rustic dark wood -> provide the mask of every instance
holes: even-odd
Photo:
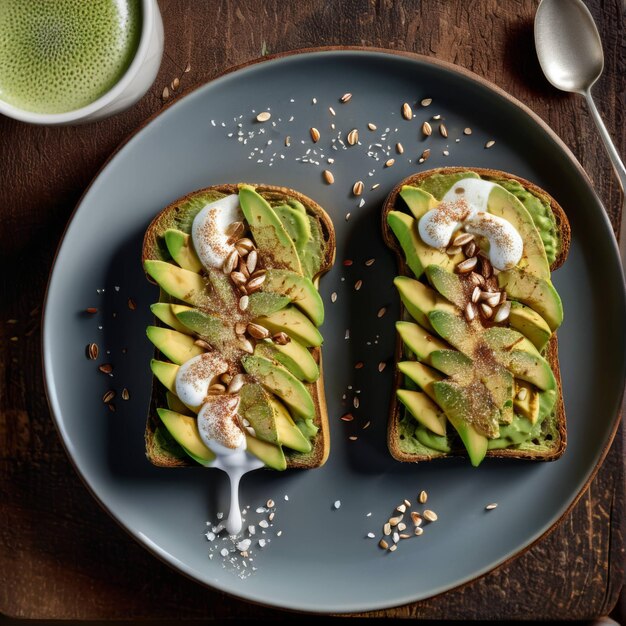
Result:
[[[619,189],[581,98],[556,93],[542,77],[534,52],[532,34],[534,0],[403,0],[346,0],[342,2],[271,0],[160,0],[166,35],[166,53],[157,81],[149,93],[131,110],[110,120],[78,128],[39,128],[0,118],[0,256],[4,270],[0,279],[0,613],[43,619],[185,618],[189,619],[262,618],[281,619],[288,614],[243,603],[208,590],[170,570],[128,537],[97,505],[78,478],[66,456],[51,421],[43,390],[40,354],[39,317],[47,277],[59,238],[78,198],[115,146],[162,105],[162,89],[191,62],[191,71],[182,78],[181,89],[208,80],[231,65],[242,63],[264,54],[322,45],[367,45],[417,52],[456,63],[496,83],[539,113],[569,145],[591,177],[617,228],[619,217]],[[620,430],[602,468],[576,506],[555,531],[517,559],[473,583],[433,599],[392,610],[376,612],[371,616],[465,619],[586,619],[606,614],[615,606],[623,580],[624,518],[623,438]],[[626,129],[623,106],[626,83],[626,50],[620,26],[624,18],[621,0],[587,0],[605,43],[606,73],[594,90],[601,111],[622,155],[626,152]]]

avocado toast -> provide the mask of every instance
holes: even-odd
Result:
[[[157,322],[146,330],[157,351],[150,365],[155,378],[145,433],[147,458],[156,466],[213,465],[234,450],[245,451],[262,465],[278,470],[321,466],[329,454],[329,436],[323,382],[320,326],[324,318],[324,308],[317,287],[320,276],[331,268],[335,254],[335,235],[330,217],[314,201],[290,189],[265,185],[229,184],[210,187],[190,194],[174,202],[157,215],[146,231],[142,255],[144,270],[161,288],[159,302],[151,306]]]
[[[534,460],[556,460],[566,447],[566,425],[561,389],[556,331],[563,318],[562,302],[551,281],[551,272],[565,262],[571,235],[566,215],[556,201],[531,182],[500,171],[477,168],[442,168],[413,175],[396,186],[385,202],[382,215],[383,236],[387,245],[396,253],[400,275],[394,281],[401,299],[401,319],[397,322],[396,365],[388,428],[388,449],[397,460],[415,462],[467,454],[475,467],[487,456]]]

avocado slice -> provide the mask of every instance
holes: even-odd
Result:
[[[240,205],[253,236],[255,242],[260,254],[268,261],[268,265],[274,267],[283,267],[302,275],[301,263],[294,244],[277,215],[269,204],[252,186],[242,185],[239,190],[239,197]]]
[[[470,411],[470,405],[467,394],[451,383],[446,381],[440,381],[433,384],[433,388],[437,404],[443,409],[446,416],[452,425],[457,431],[467,450],[472,465],[476,467],[481,463],[486,454],[488,446],[488,440],[486,436],[480,433],[470,424],[465,419]]]
[[[446,310],[453,314],[457,312],[452,304],[433,289],[428,287],[419,281],[406,276],[397,276],[394,280],[394,284],[398,291],[402,302],[410,315],[424,328],[428,330],[433,330],[427,316],[430,311],[435,310]]]
[[[314,382],[318,380],[320,374],[318,366],[315,360],[309,351],[297,341],[293,340],[284,345],[280,345],[267,340],[257,341],[254,352],[255,355],[260,356],[277,361],[283,365],[293,374],[299,379],[306,382]]]
[[[463,353],[472,354],[476,345],[479,340],[479,336],[471,330],[470,325],[458,314],[452,314],[447,311],[439,310],[435,310],[428,313],[429,322],[437,334]]]
[[[446,434],[446,419],[444,414],[441,410],[425,393],[403,389],[398,389],[397,392],[398,399],[402,402],[413,417],[420,423],[434,433],[443,436]]]
[[[510,352],[513,350],[518,350],[539,356],[540,353],[532,342],[519,332],[511,328],[499,327],[491,327],[483,332],[482,337],[483,341],[491,348],[497,351],[501,350],[505,352]]]
[[[420,278],[424,271],[425,267],[431,264],[438,265],[451,270],[464,258],[461,253],[451,256],[444,252],[426,245],[420,238],[417,228],[417,222],[413,217],[398,211],[389,211],[387,218],[388,224],[398,240],[403,251],[407,264],[414,274],[416,278]]]
[[[451,449],[449,445],[447,436],[442,436],[434,434],[430,430],[419,424],[417,424],[413,434],[416,439],[423,445],[430,449],[443,453],[450,453]]]
[[[418,220],[427,212],[438,205],[439,203],[437,199],[429,193],[417,187],[409,185],[405,185],[401,188],[400,195],[415,218]]]
[[[273,333],[284,332],[294,340],[298,341],[308,347],[320,347],[323,341],[323,338],[319,331],[306,316],[293,306],[289,306],[276,312],[269,316],[263,316],[255,319],[254,322],[263,326]]]
[[[500,288],[504,288],[509,298],[525,304],[535,311],[545,320],[552,331],[556,330],[561,324],[563,320],[563,309],[560,297],[550,281],[516,268],[498,273],[497,279]]]
[[[447,350],[436,350],[432,352],[429,357],[430,365],[437,370],[448,376],[454,376],[459,379],[471,380],[473,371],[473,362],[471,358],[464,354],[456,350],[445,349]]]
[[[153,314],[161,321],[173,329],[184,333],[189,331],[181,322],[180,323],[172,311],[171,306],[169,302],[157,302],[159,303],[152,304],[150,308]]]
[[[511,309],[509,317],[509,323],[511,327],[526,336],[536,347],[540,352],[544,349],[552,335],[552,331],[544,319],[536,312],[530,308],[518,302],[511,301]]]
[[[311,451],[312,445],[295,423],[292,418],[288,410],[275,398],[271,397],[270,402],[274,411],[274,416],[280,444],[298,452],[307,453]]]
[[[429,281],[437,291],[443,297],[460,309],[462,309],[467,301],[466,290],[464,284],[458,275],[439,266],[435,265],[430,265],[425,268],[426,275]]]
[[[433,336],[416,323],[400,321],[395,323],[397,331],[405,345],[413,352],[415,353],[418,359],[430,364],[429,358],[431,353],[437,350],[448,350],[450,346]]]
[[[166,246],[173,260],[182,268],[197,273],[202,270],[202,265],[193,247],[190,235],[179,230],[175,229],[167,229],[164,235]]]
[[[176,394],[175,384],[177,372],[178,372],[179,366],[175,364],[162,361],[153,358],[150,363],[151,369],[154,375],[161,383],[169,391],[173,394]]]
[[[157,413],[168,431],[190,457],[200,464],[206,466],[210,466],[217,456],[203,443],[198,430],[196,418],[181,414],[168,409],[158,408]]]
[[[279,471],[285,470],[287,466],[283,450],[280,446],[267,442],[261,440],[246,434],[247,451],[255,456],[265,463],[266,466]]]
[[[270,315],[286,307],[292,301],[287,297],[273,293],[259,292],[250,293],[249,297],[248,314],[254,317]]]
[[[433,384],[445,378],[440,373],[424,364],[416,361],[403,361],[398,363],[398,369],[421,388],[432,400],[435,400],[435,394],[433,388]]]
[[[166,397],[168,408],[173,411],[185,415],[194,415],[193,411],[186,406],[178,397],[177,395],[168,389],[166,393]]]
[[[213,307],[224,312],[236,309],[239,299],[239,295],[235,291],[229,277],[220,270],[215,268],[209,268],[207,271],[208,283],[211,288],[212,292]],[[215,297],[219,302],[219,307],[214,304]]]
[[[197,334],[203,338],[215,348],[220,348],[224,346],[232,344],[235,340],[234,326],[230,326],[218,317],[197,309],[179,305],[172,304],[171,309],[175,316],[184,326],[187,330]]]
[[[286,297],[309,317],[316,326],[323,324],[324,318],[324,307],[322,299],[318,291],[312,281],[306,277],[287,270],[273,269],[269,269],[266,273],[266,278],[262,286],[263,292],[282,295]]]
[[[556,380],[549,364],[542,356],[516,350],[509,353],[502,351],[500,354],[507,368],[517,378],[531,383],[543,391],[556,390]]]
[[[313,419],[315,415],[315,406],[308,391],[301,381],[279,364],[263,357],[251,355],[245,355],[241,361],[243,366],[247,373],[272,392],[276,394],[294,413],[305,419]]]
[[[145,260],[144,265],[145,271],[156,281],[163,290],[171,296],[177,299],[192,305],[201,307],[208,305],[208,296],[206,292],[206,285],[202,277],[197,273],[187,270],[164,261],[154,260]]]
[[[240,402],[238,412],[239,415],[248,420],[254,429],[256,438],[271,443],[278,444],[279,440],[274,408],[270,403],[271,396],[259,383],[245,383],[240,391]]]
[[[302,252],[306,244],[311,237],[311,226],[306,214],[295,208],[289,205],[284,204],[271,207],[274,211],[280,220],[285,230],[292,240],[301,260],[302,258]]]
[[[515,415],[513,421],[508,425],[502,426],[500,430],[500,437],[488,441],[488,450],[508,448],[514,445],[518,445],[528,441],[533,431],[533,425],[526,417],[519,415]]]
[[[155,326],[148,326],[146,332],[147,336],[157,349],[175,364],[181,365],[190,359],[206,352],[194,343],[194,338],[188,335],[173,330]]]

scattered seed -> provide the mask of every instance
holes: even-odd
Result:
[[[399,142],[397,142],[395,147],[398,154],[402,154],[404,153],[404,149],[403,145]]]
[[[336,510],[340,508],[341,506],[341,502],[340,500],[336,500],[333,505],[334,509]]]
[[[424,531],[422,527],[418,526],[417,525],[414,529],[414,533],[417,537],[418,536],[422,535]]]
[[[497,508],[498,504],[496,503],[491,503],[487,505],[486,505],[485,509],[489,511],[494,509]]]
[[[353,129],[348,133],[347,137],[347,141],[350,146],[352,146],[358,143],[359,135],[358,136],[358,131],[357,129]]]
[[[394,165],[395,161],[395,159],[391,158],[385,162],[385,167],[390,167]]]
[[[406,533],[401,533],[399,536],[401,540],[408,539],[412,536]]]
[[[354,368],[358,370],[358,369],[362,369],[364,366],[364,362],[360,361],[355,364]]]
[[[272,339],[276,344],[281,345],[285,345],[291,342],[291,337],[284,332],[280,332],[273,335]]]
[[[390,552],[393,552],[397,550],[397,545],[394,544],[390,546],[389,549]]]
[[[477,257],[471,257],[457,264],[455,271],[458,273],[466,273],[472,271],[476,267],[477,263]]]
[[[94,314],[98,312],[98,309],[94,307],[90,307],[86,309],[86,313],[90,314]]]
[[[91,343],[87,345],[87,350],[86,350],[88,358],[91,360],[96,360],[98,356],[99,352],[99,350],[98,345],[94,343]]]
[[[353,260],[349,259],[347,259],[343,261],[343,265],[347,267],[352,266],[353,264]]]
[[[358,291],[361,289],[363,283],[364,282],[360,279],[355,282],[354,287],[355,290]]]
[[[464,314],[467,321],[470,322],[474,320],[476,316],[476,310],[474,306],[470,301],[466,306],[464,310]]]
[[[432,522],[437,521],[438,517],[436,513],[430,509],[426,509],[423,513],[423,516],[427,521]]]
[[[136,310],[136,303],[133,298],[128,298],[127,305],[130,310]]]
[[[226,390],[226,386],[220,383],[215,383],[209,387],[208,392],[211,395],[218,395],[223,394]]]
[[[113,371],[113,366],[110,364],[106,363],[101,365],[98,368],[102,373],[109,374]]]
[[[174,91],[179,87],[180,83],[180,81],[178,77],[175,77],[171,83],[171,87],[172,91]]]
[[[450,247],[446,248],[446,252],[448,255],[453,256],[461,252],[462,248],[458,246],[448,246]]]
[[[271,117],[271,113],[267,111],[259,113],[256,117],[256,120],[261,123],[268,121]]]
[[[474,241],[470,241],[467,245],[465,245],[463,249],[464,253],[467,257],[471,257],[475,255],[476,253],[477,247],[475,242]]]
[[[521,400],[519,401],[523,401],[526,399],[527,395],[528,392],[526,388],[522,387],[517,394],[517,399]]]
[[[329,111],[332,116],[336,116],[336,113],[333,107],[331,106],[329,106]]]
[[[402,116],[407,120],[411,120],[413,116],[413,112],[411,106],[407,103],[405,102],[402,106]]]
[[[364,188],[364,184],[363,182],[359,180],[354,183],[352,190],[354,196],[360,196],[362,193]]]
[[[354,436],[350,436],[347,438],[351,441],[355,441],[359,438],[358,437],[353,435]]]
[[[471,272],[470,277],[471,282],[475,285],[480,286],[484,286],[485,284],[485,280],[483,276],[475,272]]]
[[[370,423],[372,422],[368,421],[363,425],[362,429],[364,430],[368,428],[372,424]]]
[[[324,170],[323,173],[323,177],[326,183],[330,185],[334,183],[335,181],[333,174],[328,170]]]
[[[426,491],[424,490],[422,490],[419,495],[418,498],[419,502],[422,504],[426,503],[428,499],[428,495]]]
[[[388,543],[383,539],[381,539],[379,543],[380,548],[387,550],[389,547]]]
[[[347,103],[352,98],[352,94],[350,93],[345,93],[342,97],[341,95],[340,102],[343,103]]]
[[[425,107],[429,106],[432,102],[432,98],[425,98],[420,101],[421,106]]]
[[[357,395],[353,399],[353,404],[354,408],[358,409],[360,405],[360,401]]]
[[[337,298],[337,293],[335,292],[334,291],[331,295],[331,302],[336,302]]]
[[[431,153],[431,150],[428,148],[422,152],[420,159],[421,161],[422,162],[428,159]]]
[[[417,526],[421,525],[422,521],[422,519],[421,515],[417,512],[413,511],[412,513],[411,511],[411,518],[414,525]]]
[[[235,249],[229,254],[223,264],[222,269],[225,274],[229,275],[233,272],[239,260],[239,252]]]
[[[189,62],[188,62],[184,70],[184,73],[189,73],[191,69],[191,66]]]
[[[441,118],[441,114],[435,114],[437,115],[433,115],[432,118],[434,120],[440,120]]]
[[[404,504],[402,504],[397,507],[396,508],[397,511],[401,513],[405,513],[406,511],[406,505]]]
[[[163,88],[162,97],[163,100],[167,100],[168,99],[170,94],[169,89],[167,86]]]
[[[287,147],[289,147],[291,143],[291,139],[290,136],[286,136],[285,138],[284,145]]]
[[[130,395],[128,390],[127,388],[123,388],[121,395],[122,399],[126,401],[130,399]]]
[[[382,361],[378,363],[378,371],[381,372],[386,368],[386,362]]]
[[[463,132],[466,135],[471,135],[472,133],[472,129],[470,127],[466,127]]]
[[[488,140],[485,145],[485,149],[488,149],[494,146],[495,144],[495,140]]]
[[[112,390],[108,390],[103,396],[102,401],[106,404],[110,402],[115,398],[116,394],[116,392]]]
[[[354,420],[354,418],[352,414],[349,413],[342,415],[340,419],[343,421],[350,422]]]
[[[320,137],[320,133],[316,128],[312,127],[310,129],[310,135],[313,142],[316,143],[319,141]]]
[[[390,518],[388,521],[391,526],[391,527],[395,527],[402,521],[403,517],[403,515],[398,515],[400,516],[395,516]]]
[[[239,307],[242,312],[247,310],[249,305],[249,297],[246,295],[244,295],[240,298],[239,303]]]
[[[237,322],[235,325],[235,331],[237,335],[242,335],[245,333],[246,329],[246,324],[243,322]]]
[[[378,310],[377,315],[378,318],[382,318],[386,313],[387,312],[387,308],[386,307],[382,307]]]
[[[442,137],[447,138],[448,136],[448,132],[446,127],[442,122],[439,126],[439,131]]]
[[[485,319],[489,319],[492,317],[493,313],[493,309],[489,305],[485,303],[481,303],[480,306],[480,310],[481,314]]]
[[[366,267],[368,267],[372,266],[375,262],[376,259],[375,258],[371,258],[367,260],[366,259],[365,263],[364,263]]]
[[[474,240],[474,234],[464,232],[457,235],[453,240],[451,245],[458,246],[463,246],[468,243]]]
[[[254,243],[248,238],[243,238],[238,240],[235,244],[236,248],[240,249],[246,252],[246,253],[254,249]],[[243,253],[242,256],[246,256]]]
[[[258,275],[249,281],[246,286],[248,293],[252,293],[260,288],[265,281],[266,277],[266,273]]]
[[[476,304],[479,300],[482,292],[479,286],[475,286],[471,296],[471,303]]]
[[[432,133],[432,128],[429,122],[425,121],[422,125],[421,129],[424,136],[430,136]]]
[[[370,131],[374,131],[377,130],[377,126],[373,123],[371,123],[371,122],[367,124],[367,126]]]
[[[270,336],[269,330],[261,325],[252,322],[247,325],[247,331],[253,338],[258,339],[264,339]]]
[[[107,408],[112,412],[115,412],[116,410],[116,406],[112,403],[111,402],[106,404]]]
[[[375,538],[375,534],[371,532],[369,532],[368,534],[367,532],[367,537],[370,538]]]
[[[239,339],[239,344],[241,348],[241,349],[250,354],[254,353],[254,347],[252,344],[246,337],[240,336]]]

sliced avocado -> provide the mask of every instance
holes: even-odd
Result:
[[[281,447],[272,443],[266,442],[246,434],[247,451],[255,456],[265,463],[266,466],[279,471],[285,470],[287,466],[285,457]]]
[[[280,444],[298,452],[307,453],[311,451],[312,447],[311,443],[304,435],[293,420],[288,410],[274,397],[270,401],[274,410],[274,416]]]
[[[206,352],[194,343],[194,338],[190,336],[174,330],[153,326],[148,326],[146,330],[147,336],[157,349],[175,364],[181,365],[190,359]]]
[[[188,332],[188,329],[181,323],[178,320],[172,311],[170,303],[166,302],[157,302],[159,303],[152,304],[150,308],[153,314],[160,320],[171,328],[180,332]]]
[[[288,297],[272,293],[267,293],[258,291],[249,295],[249,303],[247,311],[250,316],[255,317],[270,315],[286,307],[291,301]]]
[[[488,441],[488,449],[501,449],[524,443],[530,438],[533,431],[533,426],[527,418],[520,415],[515,415],[511,423],[500,428],[500,437]]]
[[[176,394],[168,390],[166,393],[167,404],[169,409],[175,412],[185,415],[195,415],[178,397]]]
[[[266,278],[263,284],[262,288],[264,292],[285,296],[291,300],[298,308],[308,315],[316,326],[320,326],[324,320],[324,307],[322,299],[318,291],[312,281],[306,277],[287,270],[271,269],[266,272]]]
[[[293,340],[284,345],[280,345],[267,340],[257,341],[254,352],[255,355],[265,357],[277,361],[283,365],[299,379],[308,382],[314,382],[318,380],[320,374],[318,366],[315,360],[309,351],[297,341]]]
[[[429,193],[439,200],[441,200],[447,191],[458,181],[468,178],[481,178],[478,174],[472,171],[441,174],[434,174],[420,182],[420,188],[428,193]]]
[[[461,310],[467,301],[464,284],[458,274],[448,271],[437,265],[430,265],[425,268],[426,275],[429,281],[437,291],[441,295]]]
[[[322,344],[323,338],[319,331],[306,316],[293,306],[289,306],[269,316],[255,318],[254,322],[263,326],[268,329],[272,333],[284,332],[294,340],[298,341],[308,347],[317,347]]]
[[[163,290],[171,296],[194,306],[206,306],[209,301],[206,285],[202,277],[196,273],[176,266],[167,262],[155,260],[145,260],[144,267],[146,271],[159,285]]]
[[[433,384],[445,378],[440,373],[424,364],[416,361],[403,361],[398,363],[398,369],[421,388],[432,400],[436,400],[433,388]]]
[[[459,315],[452,314],[447,311],[439,310],[434,310],[428,314],[429,322],[437,334],[457,349],[467,354],[472,354],[479,338],[477,334],[473,332],[469,324]]]
[[[397,395],[399,399],[418,422],[436,434],[444,436],[446,433],[446,418],[442,411],[425,393],[403,389],[397,389]]]
[[[236,309],[239,299],[239,295],[235,293],[235,290],[229,277],[220,270],[215,268],[210,268],[207,272],[208,282],[212,290],[212,299],[218,298],[219,304],[217,307],[213,301],[213,307],[220,311],[228,311]]]
[[[430,449],[443,453],[450,453],[451,449],[448,442],[448,437],[434,434],[428,429],[417,423],[414,432],[414,437],[423,445]]]
[[[471,425],[464,420],[469,413],[469,403],[466,395],[457,387],[446,381],[440,381],[433,384],[433,388],[437,403],[444,411],[446,416],[452,425],[456,429],[468,452],[472,465],[476,467],[481,463],[486,454],[488,446],[488,438],[481,434]]]
[[[255,432],[255,437],[261,440],[271,443],[278,443],[279,440],[274,408],[271,403],[271,394],[264,389],[260,384],[254,383],[245,383],[240,391],[240,402],[238,412],[240,416],[248,420]]]
[[[511,327],[526,336],[536,347],[540,352],[544,349],[548,342],[552,334],[550,328],[544,319],[536,312],[530,308],[518,302],[511,301],[511,309],[509,317],[509,323]]]
[[[266,265],[272,267],[283,267],[302,275],[302,267],[294,244],[277,215],[269,204],[252,186],[242,185],[239,190],[239,198],[242,210],[252,233],[255,242],[260,254],[266,261]]]
[[[321,224],[321,220],[317,216],[307,215],[311,231],[311,237],[299,253],[301,259],[301,263],[304,275],[315,282],[319,278],[319,274],[327,257],[329,244]]]
[[[198,309],[172,304],[171,308],[176,317],[186,328],[187,332],[191,331],[202,337],[213,347],[219,349],[231,344],[235,341],[235,336],[234,327],[226,323],[220,318],[205,312]]]
[[[401,188],[400,195],[415,218],[418,220],[427,212],[439,204],[436,198],[429,193],[417,187],[408,185],[405,185]]]
[[[454,376],[459,380],[471,380],[473,372],[473,362],[471,358],[464,354],[456,350],[445,349],[447,350],[435,350],[430,355],[429,361],[431,366],[437,370],[448,376]]]
[[[514,408],[515,412],[523,416],[529,420],[531,424],[536,424],[539,414],[539,393],[534,386],[524,381],[518,380],[515,384],[516,386],[515,391]],[[518,398],[519,392],[523,389],[525,389],[525,395],[523,399]]]
[[[543,242],[530,214],[518,198],[502,187],[497,185],[490,192],[487,205],[489,213],[505,219],[514,227],[521,237],[524,243],[522,257],[517,266],[520,269],[545,280],[550,280],[550,269]]]
[[[154,375],[168,391],[175,395],[176,392],[175,385],[176,377],[179,367],[178,365],[155,359],[152,359],[150,363],[151,369]]]
[[[164,235],[167,248],[174,261],[182,268],[197,273],[201,271],[202,265],[193,247],[190,235],[179,230],[173,229],[167,229]]]
[[[157,412],[168,431],[172,436],[183,448],[187,454],[197,462],[205,466],[210,466],[215,459],[215,455],[203,442],[199,434],[196,418],[185,415],[166,409],[158,408]]]
[[[289,206],[300,213],[307,214],[306,209],[302,203],[294,198],[289,197],[291,198],[287,198],[286,203]]]
[[[301,260],[304,248],[311,237],[311,226],[306,214],[291,206],[287,205],[272,206],[274,211],[280,220],[285,230],[292,240]]]
[[[397,331],[403,342],[411,351],[415,353],[418,359],[430,364],[429,358],[430,354],[437,350],[448,350],[450,346],[433,336],[417,324],[409,322],[400,321],[395,323]]]
[[[318,426],[314,424],[312,419],[307,419],[305,420],[301,419],[297,419],[295,423],[298,428],[306,439],[312,439],[316,435],[319,430]]]
[[[427,316],[430,311],[435,310],[446,310],[452,313],[456,312],[455,307],[450,302],[440,295],[433,289],[425,285],[419,281],[406,276],[399,276],[394,279],[394,284],[398,290],[401,299],[405,307],[411,316],[424,328],[428,330],[432,329]]]
[[[505,365],[516,378],[529,382],[544,391],[556,389],[556,380],[549,364],[544,358],[538,355],[516,350],[514,350],[509,353],[502,351],[500,354]]]
[[[268,389],[274,393],[296,414],[305,419],[312,419],[315,415],[315,406],[309,392],[300,380],[279,364],[263,357],[251,355],[245,355],[241,361],[243,366],[247,373]]]
[[[491,327],[483,332],[482,337],[483,341],[491,348],[495,350],[501,350],[507,352],[514,350],[520,350],[531,354],[540,355],[535,345],[521,333],[511,328],[499,327]]]
[[[561,299],[551,282],[523,271],[517,268],[501,272],[497,275],[499,287],[504,288],[510,299],[522,302],[538,313],[547,323],[551,330],[555,331],[561,324],[563,320],[563,311]]]
[[[416,278],[420,278],[424,271],[425,267],[431,264],[438,265],[451,270],[463,259],[462,254],[450,256],[444,252],[426,245],[420,238],[417,228],[417,222],[413,217],[398,211],[390,211],[387,217],[388,224],[398,240],[403,251],[407,264],[414,274]]]

